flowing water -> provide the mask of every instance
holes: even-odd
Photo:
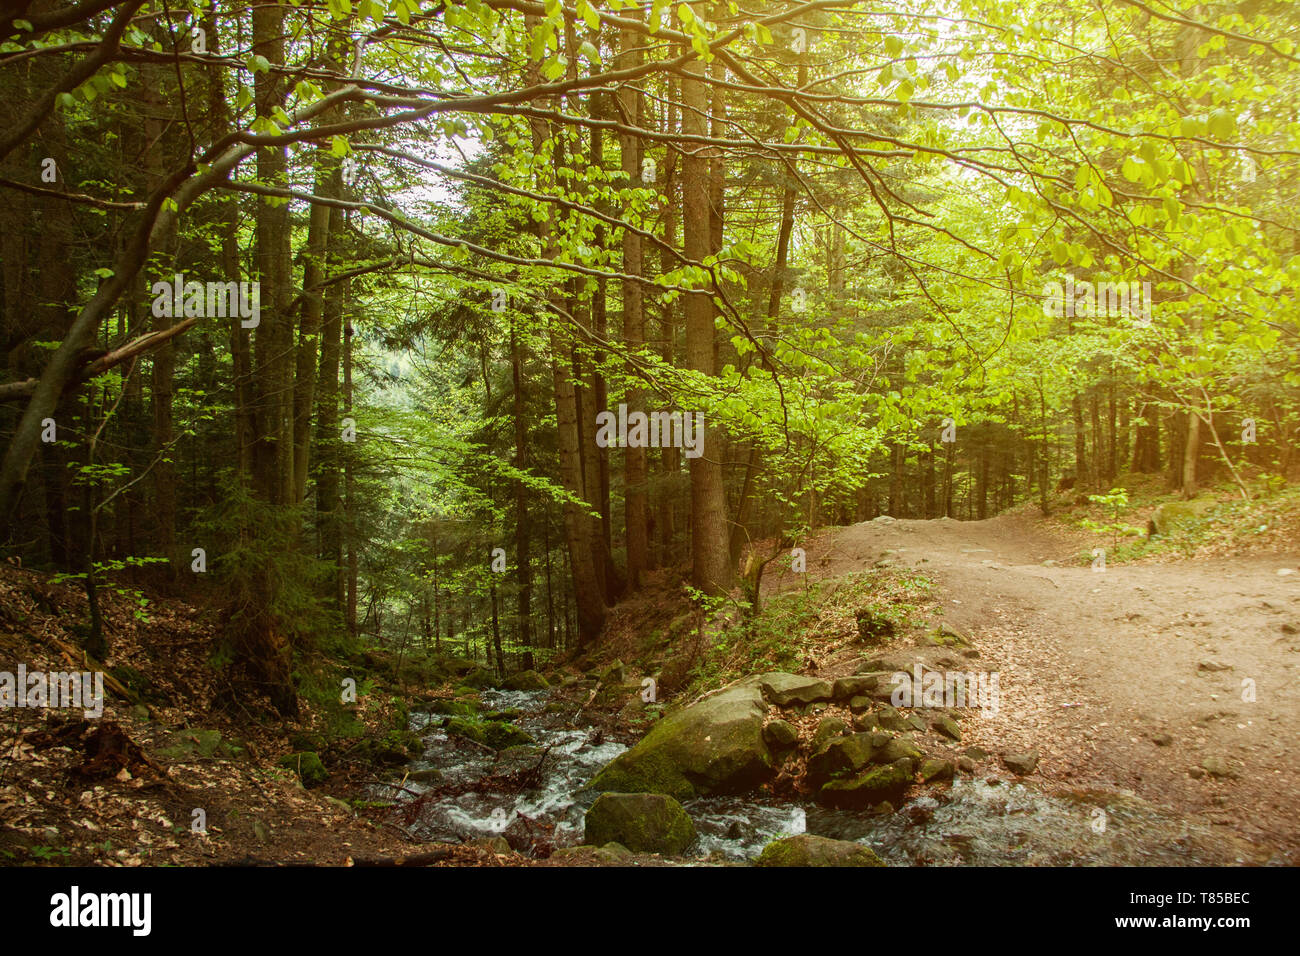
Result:
[[[1130,795],[1096,791],[1049,794],[1019,783],[959,775],[950,787],[922,789],[890,814],[830,809],[815,804],[760,795],[698,798],[684,804],[700,835],[689,855],[720,862],[753,860],[773,838],[802,832],[863,843],[892,865],[1209,865],[1247,862],[1236,843]],[[424,756],[409,768],[413,777],[436,774],[436,781],[407,781],[399,803],[423,799],[408,828],[414,837],[449,843],[502,835],[517,850],[581,844],[584,814],[597,795],[583,789],[600,768],[627,748],[623,744],[601,739],[597,730],[572,726],[573,709],[547,708],[548,692],[485,691],[480,695],[485,709],[516,712],[515,723],[537,739],[538,747],[513,748],[498,755],[439,730],[437,715],[413,714],[412,729],[426,731]],[[485,777],[526,771],[541,766],[536,786],[477,792],[470,788]]]

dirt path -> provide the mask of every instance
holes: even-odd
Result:
[[[1300,573],[1280,576],[1277,569],[1300,565],[1300,553],[1111,566],[1101,573],[1075,563],[1082,544],[1049,533],[1049,525],[1022,517],[1005,516],[980,522],[880,520],[828,531],[808,545],[808,569],[817,577],[838,575],[886,561],[922,571],[936,582],[933,611],[940,620],[971,636],[981,656],[960,666],[999,671],[1001,705],[997,715],[978,714],[965,722],[967,739],[996,754],[1034,749],[1043,754],[1038,773],[1049,787],[1127,789],[1141,797],[1224,827],[1296,864],[1300,859]],[[1211,776],[1200,765],[1209,757],[1225,758],[1232,776]],[[1245,680],[1254,681],[1254,702],[1243,700]],[[779,591],[789,572],[764,583]]]

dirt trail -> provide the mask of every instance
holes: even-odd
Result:
[[[968,739],[995,754],[1036,748],[1043,755],[1038,773],[1051,788],[1119,788],[1227,828],[1283,860],[1300,864],[1300,573],[1278,575],[1277,570],[1300,565],[1298,553],[1114,565],[1100,573],[1076,563],[1082,542],[1063,540],[1044,523],[1016,515],[975,522],[882,519],[825,532],[807,546],[809,573],[829,578],[886,561],[922,571],[933,580],[936,618],[971,636],[981,655],[959,665],[999,671],[1001,705],[997,715],[976,714],[964,723]],[[1200,771],[1203,760],[1224,757],[1234,777],[1215,777]],[[774,591],[792,583],[788,571],[765,583]],[[1244,680],[1254,681],[1255,702],[1243,701]]]

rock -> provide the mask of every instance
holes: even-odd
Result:
[[[1191,767],[1188,772],[1189,776],[1193,779],[1200,779],[1205,775],[1205,771],[1200,767]]]
[[[1236,778],[1238,774],[1227,759],[1221,756],[1210,756],[1201,761],[1200,767],[1210,776],[1216,778]]]
[[[131,716],[138,720],[147,721],[151,718],[148,707],[142,704],[135,704],[130,709]]]
[[[1173,737],[1167,733],[1157,733],[1151,736],[1152,741],[1156,746],[1163,747],[1173,744]]]
[[[263,844],[267,843],[271,839],[272,833],[271,828],[259,819],[254,819],[252,826],[253,832],[255,837],[259,843]]]
[[[772,758],[762,734],[767,710],[758,679],[751,679],[721,691],[659,720],[639,743],[610,762],[592,781],[589,788],[599,791],[664,793],[683,799],[702,794],[743,792],[763,781],[772,773]]]
[[[833,685],[832,696],[837,701],[841,701],[856,697],[867,695],[874,690],[880,679],[879,674],[866,674],[836,679]]]
[[[767,723],[763,729],[763,738],[773,749],[786,750],[795,747],[798,742],[798,735],[796,729],[787,721],[778,719]]]
[[[352,805],[343,800],[332,796],[326,795],[324,799],[328,805],[336,809],[349,815],[353,815],[355,811]]]
[[[776,840],[768,844],[755,862],[754,866],[769,867],[878,867],[886,865],[870,849],[860,844],[849,841],[836,840],[808,834],[794,836]]]
[[[423,783],[438,782],[442,780],[443,776],[442,771],[436,768],[431,767],[414,770],[407,775],[407,780],[411,782]]]
[[[278,761],[277,765],[294,771],[305,786],[310,787],[323,782],[327,779],[328,775],[318,755],[313,752],[301,752],[285,756]]]
[[[913,713],[906,717],[907,722],[912,730],[919,732],[924,732],[928,730],[928,726],[925,720],[921,715]]]
[[[888,515],[880,515],[873,519],[871,519],[873,523],[880,524],[892,524],[897,520],[893,517]]]
[[[946,715],[935,718],[931,723],[931,728],[937,733],[954,741],[961,741],[961,729],[959,724],[951,717]]]
[[[922,781],[928,783],[932,781],[952,779],[955,773],[954,765],[951,761],[939,759],[929,758],[922,762],[919,771]]]
[[[1194,521],[1203,516],[1216,503],[1210,499],[1196,499],[1188,501],[1180,501],[1166,502],[1155,509],[1148,522],[1148,535],[1164,535],[1178,527]]]
[[[614,841],[633,851],[679,855],[696,840],[696,831],[693,823],[676,799],[660,793],[601,793],[586,814],[584,842],[601,846]]]
[[[960,756],[957,762],[958,769],[966,773],[973,773],[976,768],[975,761],[966,756]]]
[[[551,684],[540,674],[534,670],[524,670],[511,675],[502,684],[503,688],[514,691],[528,691],[548,689]]]
[[[535,739],[529,734],[513,724],[502,721],[481,721],[458,717],[451,717],[444,726],[448,733],[467,738],[495,750],[503,750],[513,746],[536,743]]]
[[[855,617],[857,625],[858,640],[864,644],[883,643],[896,634],[896,625],[893,620],[877,613],[869,608],[863,608],[856,612]],[[876,562],[876,567],[887,567],[894,564],[895,560],[891,558]]]
[[[785,707],[795,704],[807,705],[818,702],[830,701],[833,696],[833,688],[829,682],[817,678],[783,673],[770,673],[760,676],[759,683],[763,696],[770,703],[780,707]]]
[[[810,748],[815,752],[821,749],[823,745],[834,738],[839,736],[848,730],[848,726],[844,720],[833,716],[823,718],[817,725],[810,743]]]
[[[905,715],[888,705],[879,709],[876,713],[876,719],[879,726],[886,730],[897,732],[906,732],[911,727]]]
[[[495,673],[485,668],[480,667],[460,678],[461,686],[477,690],[496,686],[497,678]]]
[[[858,771],[867,765],[880,745],[885,742],[884,735],[872,733],[859,733],[830,740],[808,760],[807,770],[809,781],[815,786],[828,780],[834,776]]]
[[[905,737],[890,738],[872,755],[871,762],[879,764],[891,764],[902,759],[909,759],[917,762],[924,756],[911,740]]]
[[[600,673],[599,680],[605,684],[623,684],[626,680],[625,666],[621,660],[616,660],[610,667]]]
[[[819,800],[833,806],[855,808],[863,808],[887,799],[891,800],[898,799],[912,782],[914,764],[910,758],[903,758],[893,763],[875,767],[854,778],[833,780],[823,785],[818,795]]]
[[[168,744],[157,751],[160,756],[175,762],[186,762],[198,759],[209,759],[232,756],[230,747],[223,742],[221,733],[215,730],[205,729],[192,729],[173,734],[168,740]]]
[[[851,713],[857,715],[862,714],[871,709],[872,703],[871,698],[864,696],[856,696],[849,699],[848,704]]]
[[[471,698],[467,699],[443,699],[432,701],[428,708],[430,713],[443,715],[469,717],[477,714],[479,707],[477,699]]]
[[[1021,776],[1026,776],[1035,772],[1039,759],[1039,755],[1035,750],[1018,754],[1008,754],[1003,757],[1003,763],[1008,769]]]
[[[973,760],[977,761],[989,758],[989,753],[979,746],[969,746],[963,750],[963,754]]]
[[[862,732],[876,730],[880,728],[878,716],[875,712],[864,712],[854,717],[852,721],[852,728],[856,731]]]
[[[971,642],[967,637],[949,626],[944,625],[937,628],[925,637],[925,642],[934,646],[957,647],[969,647]]]
[[[1198,671],[1211,672],[1216,672],[1232,670],[1234,666],[1206,659],[1197,663]]]
[[[512,852],[509,842],[503,836],[495,836],[491,837],[484,837],[468,841],[467,845],[484,849],[495,854],[504,855]]]

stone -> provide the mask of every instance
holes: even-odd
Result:
[[[886,765],[873,767],[855,778],[835,779],[823,785],[818,795],[819,800],[832,806],[855,808],[863,808],[885,800],[898,799],[912,782],[914,763],[908,757]]]
[[[1039,761],[1039,754],[1035,751],[1029,751],[1024,753],[1004,755],[1003,762],[1006,767],[1018,775],[1025,776],[1034,773]]]
[[[810,784],[818,785],[834,776],[858,771],[869,763],[877,749],[880,736],[870,733],[859,733],[830,740],[808,760],[807,771]]]
[[[944,715],[938,717],[931,721],[931,727],[936,733],[955,741],[961,741],[961,729],[956,720],[949,716]]]
[[[546,678],[533,669],[518,672],[507,677],[502,684],[503,689],[515,691],[530,691],[548,689],[550,685]]]
[[[278,766],[295,771],[304,786],[309,787],[322,783],[329,777],[317,753],[312,752],[302,752],[286,755],[277,762]]]
[[[801,834],[796,836],[775,840],[767,845],[753,865],[763,867],[880,867],[885,865],[872,850],[856,842],[838,840],[807,834]]]
[[[1207,757],[1201,761],[1200,767],[1210,776],[1214,778],[1235,778],[1239,775],[1225,757],[1215,755]]]
[[[1167,502],[1157,507],[1153,512],[1148,523],[1148,536],[1166,535],[1176,528],[1190,523],[1202,517],[1216,503],[1211,499],[1194,499],[1187,501],[1177,501]]]
[[[869,697],[863,696],[856,696],[849,699],[848,704],[851,713],[857,715],[862,714],[871,709],[872,701]]]
[[[793,725],[786,721],[778,719],[768,722],[763,729],[763,738],[773,749],[787,750],[796,746],[798,742],[798,734]]]
[[[874,674],[866,674],[840,678],[834,681],[832,693],[835,700],[840,701],[867,695],[874,690],[880,679],[880,675]]]
[[[934,781],[948,780],[952,779],[955,773],[954,764],[948,760],[928,758],[921,763],[919,773],[923,782],[928,783]]]
[[[697,838],[695,826],[678,801],[667,795],[655,793],[621,793],[605,792],[598,797],[587,812],[585,818],[584,842],[600,846],[615,842],[632,851],[680,856]]]
[[[839,736],[848,730],[847,722],[837,717],[831,716],[824,718],[818,723],[810,743],[810,748],[815,752],[832,739]]]
[[[767,709],[758,679],[750,678],[659,719],[643,739],[605,766],[590,783],[590,789],[601,791],[665,793],[681,799],[707,794],[744,792],[767,779],[772,774],[772,758],[763,734]]]
[[[871,758],[872,763],[883,764],[891,764],[902,759],[909,759],[917,762],[923,757],[922,753],[911,740],[905,737],[889,738],[883,746],[878,748]]]
[[[958,769],[965,773],[973,773],[976,768],[975,762],[970,757],[964,756],[960,756],[957,762]]]
[[[821,679],[784,673],[770,673],[762,675],[759,679],[759,685],[765,699],[770,703],[779,707],[787,707],[793,705],[805,705],[833,700],[833,689],[830,683]]]

